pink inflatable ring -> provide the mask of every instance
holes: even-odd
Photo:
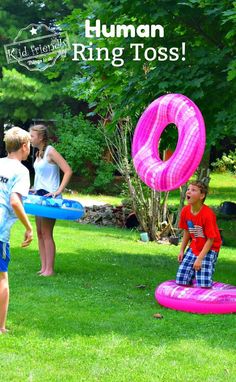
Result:
[[[197,106],[188,98],[181,94],[167,94],[152,102],[144,112],[140,118],[134,133],[132,148],[132,155],[135,168],[139,176],[145,184],[154,189],[160,191],[167,191],[175,189],[179,187],[187,181],[191,177],[198,166],[204,153],[205,143],[205,127],[203,118],[201,113]],[[158,150],[158,146],[161,135],[164,129],[171,123],[176,124],[178,131],[178,140],[176,149],[170,159],[164,162],[160,158]]]
[[[179,285],[178,286],[174,280],[170,280],[163,283],[158,286],[155,292],[156,300],[162,305],[171,309],[194,313],[207,314],[227,314],[236,312],[236,286],[217,282],[214,282],[212,288],[209,289],[201,288],[195,286],[189,287]]]

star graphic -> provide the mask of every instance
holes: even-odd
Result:
[[[37,33],[37,28],[33,27],[32,27],[30,31],[30,32],[32,35],[36,35]]]

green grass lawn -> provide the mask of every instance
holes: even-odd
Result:
[[[100,195],[94,194],[85,194],[77,193],[75,194],[64,194],[65,199],[66,198],[73,199],[77,199],[82,202],[84,202],[94,200],[105,203],[110,204],[115,206],[121,204],[122,200],[122,197],[118,196],[114,196],[99,194]]]
[[[209,176],[211,177],[209,194],[207,197],[207,205],[212,206],[218,207],[224,201],[232,201],[236,202],[236,176],[229,173],[222,173],[224,174],[217,173],[213,173]],[[80,193],[73,195],[69,194],[65,195],[70,198],[75,198],[84,201],[92,199],[105,202],[114,205],[119,205],[122,201],[122,197],[117,196],[101,195],[87,195]],[[175,190],[170,192],[169,197],[169,203],[175,205],[179,204],[179,190]]]
[[[56,276],[51,278],[40,277],[36,273],[39,268],[39,263],[36,237],[31,246],[20,250],[19,245],[23,238],[23,230],[18,221],[14,226],[12,234],[12,260],[9,271],[11,295],[8,319],[9,335],[0,336],[0,381],[5,382],[88,382],[219,382],[235,382],[236,368],[236,315],[197,315],[167,309],[158,305],[154,297],[154,292],[157,285],[166,280],[174,278],[177,268],[178,247],[153,243],[140,242],[138,232],[112,228],[102,228],[65,221],[58,221],[55,230],[55,238],[57,243]],[[222,248],[216,269],[215,280],[236,285],[236,247],[230,239]],[[152,316],[156,313],[161,313],[164,319],[156,319]],[[231,227],[235,231],[235,222],[230,221]],[[140,285],[146,285],[144,289],[136,287]],[[235,182],[231,185],[235,192]],[[227,186],[221,181],[222,188]]]
[[[57,277],[45,278],[36,275],[39,265],[36,240],[25,250],[19,249],[18,244],[22,238],[23,231],[18,222],[14,227],[12,238],[12,262],[10,268],[10,278],[11,294],[8,323],[11,334],[0,337],[0,369],[1,381],[59,381],[128,381],[161,381],[200,381],[235,381],[236,369],[236,319],[235,315],[197,315],[166,309],[158,305],[154,298],[154,292],[157,284],[176,276],[178,247],[139,242],[138,233],[117,229],[81,225],[76,222],[57,222],[55,234],[58,249],[56,263]],[[236,284],[236,249],[231,247],[223,247],[216,271],[215,279],[228,283]],[[152,317],[156,313],[160,313],[165,317],[159,320]],[[141,284],[146,285],[145,289],[136,288]]]

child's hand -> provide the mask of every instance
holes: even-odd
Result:
[[[24,240],[21,246],[24,247],[28,246],[31,242],[33,239],[33,233],[32,228],[31,230],[27,230],[25,233]]]
[[[195,261],[193,265],[193,267],[195,271],[199,271],[201,269],[202,261],[199,257],[195,260]]]
[[[181,251],[178,256],[178,262],[181,263],[183,259],[184,255],[183,251],[182,253]]]

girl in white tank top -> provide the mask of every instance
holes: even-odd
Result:
[[[47,128],[43,125],[33,125],[30,129],[31,142],[32,146],[38,148],[38,151],[34,165],[35,172],[34,189],[35,193],[47,196],[56,197],[60,195],[68,183],[72,174],[72,170],[65,160],[53,147],[48,145],[48,137]],[[41,270],[38,272],[40,276],[50,276],[54,275],[55,245],[53,237],[53,231],[56,220],[42,217],[36,217],[37,232],[38,238],[39,251],[41,262]],[[63,175],[61,182],[60,181],[60,170],[62,171]]]
[[[43,158],[36,158],[34,165],[35,174],[34,183],[34,190],[38,191],[39,190],[44,190],[48,192],[49,193],[55,193],[58,189],[60,185],[60,171],[59,167],[56,163],[52,163],[48,161],[48,155],[53,147],[49,145],[50,146],[47,146],[44,153]]]

